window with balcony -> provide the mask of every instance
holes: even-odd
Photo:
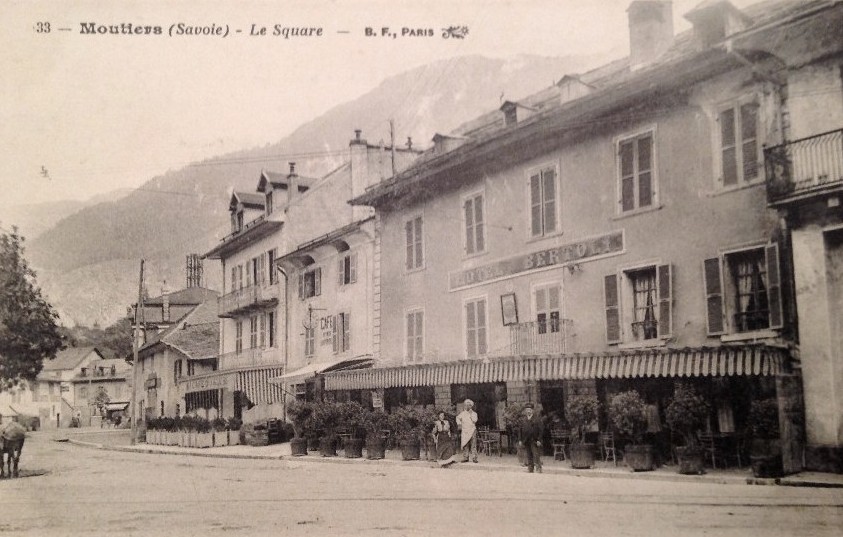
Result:
[[[487,354],[487,329],[486,298],[477,298],[465,302],[464,310],[465,314],[466,342],[466,357],[473,358],[484,356]]]
[[[705,260],[704,265],[708,327],[708,333],[712,335],[749,333],[764,330],[781,328],[783,323],[778,252],[778,248],[774,243],[761,247],[727,252],[720,257]]]
[[[606,321],[606,335],[608,343],[657,344],[670,336],[672,327],[672,269],[670,265],[658,265],[654,264],[625,270],[605,277],[604,286]]]
[[[536,287],[533,294],[534,298],[534,307],[536,315],[536,328],[538,334],[557,333],[560,331],[560,322],[561,290],[559,284],[550,284]]]
[[[718,117],[720,140],[720,182],[722,187],[727,188],[739,186],[760,179],[759,172],[759,163],[761,159],[761,146],[758,140],[759,105],[754,101],[731,103],[726,107],[720,109]]]
[[[344,352],[350,350],[350,313],[341,313],[334,316],[332,333],[333,349],[334,353]]]
[[[249,318],[250,328],[250,348],[258,348],[259,324],[259,316],[253,316]]]
[[[532,237],[539,237],[555,233],[558,229],[558,205],[557,201],[558,193],[558,176],[555,165],[537,170],[531,173],[528,180],[530,211],[530,228]]]
[[[424,267],[423,236],[423,217],[420,215],[412,219],[405,222],[405,236],[406,256],[405,254],[406,268],[408,271],[420,269]]]
[[[464,243],[465,251],[467,255],[474,255],[485,251],[485,226],[484,203],[483,194],[476,194],[469,197],[463,201],[463,208],[465,232]]]
[[[265,313],[258,316],[259,325],[258,330],[258,346],[261,348],[266,348],[266,315]]]
[[[406,360],[409,362],[418,362],[423,360],[424,350],[424,314],[423,310],[415,310],[407,313],[406,318]]]
[[[655,206],[656,188],[654,170],[654,157],[653,130],[647,132],[619,140],[617,148],[619,181],[620,211],[622,213],[649,208]]]
[[[357,281],[357,253],[351,253],[340,257],[338,264],[338,285],[341,286],[348,285]]]
[[[315,268],[308,270],[303,273],[299,274],[298,284],[299,298],[304,299],[321,295],[321,267],[315,267]]]

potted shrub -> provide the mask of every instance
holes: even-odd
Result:
[[[177,417],[172,418],[168,425],[165,441],[165,445],[175,446],[179,445],[181,422],[182,418],[179,416],[175,416]]]
[[[227,446],[228,444],[227,422],[221,417],[217,417],[210,423],[213,431],[213,446],[218,447]]]
[[[751,446],[750,459],[754,477],[767,478],[780,477],[784,475],[782,456],[777,399],[773,398],[752,401],[749,416],[749,426],[751,438]]]
[[[654,469],[653,445],[643,443],[643,438],[647,427],[646,404],[635,389],[615,394],[609,403],[608,417],[614,432],[632,441],[624,447],[624,462],[634,471],[649,471]]]
[[[520,444],[520,432],[522,424],[526,418],[524,414],[525,403],[511,403],[506,406],[504,413],[504,422],[509,434],[508,438],[515,439],[515,445],[517,445],[517,457],[519,462],[522,466],[526,466],[526,459],[523,448]]]
[[[341,421],[340,409],[337,403],[329,402],[314,403],[313,420],[315,429],[320,432],[319,449],[320,453],[323,457],[336,456],[338,437],[337,432],[341,425]]]
[[[226,423],[226,427],[228,432],[228,445],[237,445],[241,444],[240,433],[242,426],[242,420],[237,418],[232,417],[228,419]]]
[[[385,450],[383,432],[389,428],[389,415],[381,408],[364,413],[363,427],[366,433],[366,443],[367,459],[373,460],[378,459],[383,459],[385,456]]]
[[[287,414],[293,425],[294,431],[294,436],[291,440],[291,452],[293,456],[302,456],[307,454],[307,439],[308,433],[311,433],[312,425],[313,406],[309,403],[295,400],[291,402],[287,408]]]
[[[674,395],[665,409],[665,417],[668,427],[683,438],[683,445],[675,447],[679,464],[679,474],[702,474],[704,470],[703,463],[703,451],[699,445],[697,434],[705,424],[710,412],[710,404],[690,386],[683,383],[677,383],[674,390]]]
[[[390,427],[402,451],[402,456],[403,460],[419,460],[421,457],[421,442],[425,433],[424,428],[425,421],[423,409],[412,406],[400,406],[389,415]]]
[[[343,447],[345,458],[361,458],[366,432],[364,428],[364,409],[358,402],[346,402],[338,404],[341,423],[350,436],[343,439]]]
[[[196,440],[195,447],[204,448],[208,448],[213,446],[213,436],[212,423],[210,420],[203,418],[197,418],[196,427]]]
[[[600,404],[596,396],[592,395],[574,395],[568,401],[566,407],[566,418],[572,429],[572,442],[569,448],[571,464],[572,468],[579,469],[591,468],[594,464],[596,444],[586,442],[586,434],[588,429],[597,421]]]

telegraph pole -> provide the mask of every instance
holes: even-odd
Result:
[[[391,158],[392,174],[393,178],[396,174],[395,151],[394,119],[389,119],[390,131],[391,153]]]
[[[139,415],[136,408],[137,400],[137,396],[138,380],[137,376],[139,355],[139,344],[138,340],[139,332],[139,326],[138,322],[140,309],[141,318],[143,318],[143,292],[144,270],[144,260],[141,258],[140,265],[138,296],[134,313],[133,326],[133,354],[132,375],[131,410],[132,414]],[[137,418],[131,415],[131,444],[135,444],[137,439]]]

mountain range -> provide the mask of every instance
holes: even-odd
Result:
[[[463,123],[500,106],[503,99],[517,100],[547,87],[566,74],[576,73],[606,60],[598,57],[543,57],[522,55],[509,59],[494,59],[478,56],[458,57],[425,65],[384,80],[369,93],[338,106],[293,130],[288,136],[264,146],[221,155],[154,177],[133,192],[96,202],[59,202],[29,209],[27,257],[38,273],[38,282],[66,325],[107,325],[125,315],[126,308],[136,300],[139,260],[145,258],[147,291],[154,297],[165,287],[172,291],[184,286],[185,255],[206,252],[229,232],[228,203],[232,190],[254,191],[262,169],[285,172],[288,161],[298,160],[299,174],[318,177],[340,164],[356,128],[370,143],[389,142],[389,118],[394,119],[397,145],[403,145],[411,135],[414,147],[426,147],[435,133],[449,133]],[[205,260],[206,287],[220,289],[219,262]],[[6,212],[4,227],[16,224]],[[303,158],[303,153],[320,154],[321,158]]]

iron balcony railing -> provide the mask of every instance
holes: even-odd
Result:
[[[806,198],[843,187],[843,129],[827,132],[764,149],[768,199],[769,203],[775,203]]]
[[[551,319],[545,322],[528,322],[510,325],[510,350],[512,355],[557,354],[575,352],[573,341],[573,322],[569,319]]]
[[[230,317],[249,310],[255,308],[263,307],[277,303],[279,299],[279,286],[274,283],[272,284],[262,284],[254,285],[240,289],[224,295],[218,298],[218,315],[221,317]]]
[[[219,356],[218,367],[219,370],[227,370],[262,366],[283,365],[283,356],[279,348],[267,348],[258,347],[245,349],[238,352],[233,352],[225,353]]]

